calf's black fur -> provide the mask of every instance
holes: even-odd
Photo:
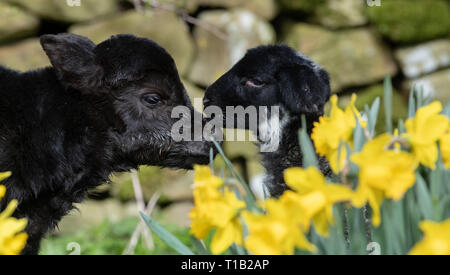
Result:
[[[312,132],[313,124],[323,113],[323,108],[330,96],[329,75],[325,70],[304,56],[287,46],[262,46],[252,49],[231,69],[208,88],[204,100],[205,107],[212,106],[219,106],[225,114],[224,118],[231,117],[227,112],[227,106],[242,106],[246,108],[250,106],[261,107],[280,106],[279,121],[276,127],[272,125],[265,119],[258,117],[258,130],[256,135],[261,142],[267,142],[267,135],[272,135],[269,140],[275,138],[274,135],[278,135],[279,145],[277,150],[269,152],[262,152],[263,164],[268,172],[265,182],[271,196],[277,197],[283,193],[287,188],[283,178],[283,171],[290,167],[302,167],[302,155],[298,140],[298,131],[301,126],[301,116],[306,115],[308,134]],[[321,157],[319,163],[322,171],[327,175],[331,173],[328,163]],[[244,128],[249,129],[248,116],[244,122],[234,121],[235,125],[245,125]],[[238,120],[235,116],[232,120]],[[264,135],[265,139],[260,139]]]
[[[208,163],[210,143],[204,142],[175,142],[171,137],[171,129],[175,119],[170,116],[174,106],[183,105],[194,111],[180,79],[174,62],[170,55],[153,41],[128,35],[117,35],[98,45],[83,37],[70,34],[41,36],[41,43],[53,66],[23,73],[0,67],[0,171],[12,171],[12,176],[0,184],[7,186],[7,193],[0,205],[0,211],[13,199],[20,201],[15,216],[28,218],[27,231],[29,238],[23,254],[37,254],[41,237],[56,226],[59,220],[73,208],[73,203],[81,201],[88,190],[108,180],[109,173],[128,170],[142,164],[189,169],[195,163]]]

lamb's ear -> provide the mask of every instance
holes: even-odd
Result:
[[[88,38],[72,34],[61,34],[57,35],[45,35],[41,36],[40,41],[43,48],[50,60],[57,73],[59,80],[65,85],[69,87],[74,88],[86,93],[91,93],[97,91],[100,87],[101,80],[103,76],[103,71],[101,67],[95,63],[95,59],[94,48],[97,46],[91,41]]]
[[[285,107],[293,114],[304,114],[316,116],[320,116],[323,115],[323,108],[325,104],[329,99],[330,95],[330,86],[328,73],[323,69],[319,67],[312,67],[298,64],[282,67],[278,74],[278,79],[280,84],[281,100]]]

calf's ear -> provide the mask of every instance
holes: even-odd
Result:
[[[60,34],[56,35],[45,35],[41,36],[40,41],[43,48],[50,60],[55,70],[60,81],[68,87],[74,88],[85,93],[93,93],[99,91],[103,74],[101,66],[97,65],[95,59],[94,49],[96,46],[92,41],[85,37],[73,34]]]
[[[283,104],[291,113],[299,115],[304,114],[310,116],[319,116],[323,115],[323,108],[325,104],[329,99],[330,95],[330,86],[328,73],[323,69],[319,67],[311,67],[309,66],[295,64],[281,68],[278,74],[278,80],[280,84],[281,100]]]

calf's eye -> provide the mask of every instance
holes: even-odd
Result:
[[[246,86],[256,88],[261,88],[265,86],[265,83],[259,80],[255,79],[251,80],[247,80],[246,82]]]
[[[161,102],[161,96],[159,94],[153,93],[147,93],[149,94],[144,94],[142,97],[142,101],[146,104],[150,106],[153,106]]]

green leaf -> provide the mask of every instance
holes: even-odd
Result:
[[[406,246],[409,250],[420,238],[421,234],[419,227],[420,217],[421,215],[419,211],[417,211],[418,207],[417,202],[415,195],[415,187],[406,192],[404,200],[405,216],[405,226],[407,233],[406,235],[407,239]]]
[[[206,247],[204,243],[193,236],[192,237],[192,242],[194,246],[196,251],[197,251],[197,255],[209,255],[211,254]]]
[[[420,210],[424,219],[431,220],[433,219],[433,209],[431,196],[426,184],[426,183],[422,176],[418,173],[416,173],[416,177],[415,192]]]
[[[410,94],[409,92],[408,110],[408,118],[414,117],[415,116],[416,108],[416,104],[414,94],[415,90],[415,86],[414,83],[411,87]]]
[[[397,254],[399,253],[398,248],[398,241],[396,237],[395,227],[392,215],[392,210],[391,201],[389,200],[385,200],[381,208],[382,222],[381,226],[384,233],[385,241],[384,243],[386,251],[386,254],[391,255]]]
[[[379,111],[380,107],[380,99],[378,96],[374,101],[371,107],[370,112],[370,116],[372,120],[372,125],[371,134],[373,136],[375,136],[375,130],[378,118]]]
[[[300,141],[300,146],[302,151],[303,159],[303,166],[306,168],[312,166],[319,168],[317,157],[312,143],[306,129],[306,119],[304,115],[302,115],[302,128],[300,131],[299,137]]]
[[[384,106],[385,110],[386,128],[387,132],[392,133],[393,128],[392,125],[392,101],[393,95],[391,77],[387,76],[384,81]]]
[[[247,255],[246,250],[243,248],[239,246],[234,243],[230,246],[229,251],[234,255]]]
[[[406,130],[403,119],[400,119],[398,122],[398,127],[399,135],[401,135],[405,133],[406,131]]]
[[[361,151],[366,140],[364,133],[364,131],[358,119],[356,121],[356,126],[354,132],[354,152],[356,153]]]
[[[416,107],[418,109],[422,107],[423,105],[423,85],[420,85],[416,91],[417,102]]]
[[[391,201],[391,207],[393,224],[389,226],[393,226],[397,236],[396,241],[398,252],[398,253],[403,254],[407,253],[408,248],[406,246],[406,229],[404,216],[405,214],[403,203],[400,201]]]
[[[448,117],[449,119],[450,117],[450,100],[443,109],[442,114]]]
[[[210,149],[210,167],[211,171],[214,171],[214,151],[212,147]]]
[[[441,198],[439,202],[440,205],[440,209],[443,209],[442,217],[444,217],[440,219],[450,218],[450,194],[447,194]]]
[[[186,246],[172,234],[168,231],[156,221],[153,219],[149,217],[142,212],[139,213],[147,225],[151,230],[153,232],[157,235],[163,240],[172,248],[180,254],[183,255],[194,255],[194,253]]]
[[[368,105],[367,104],[364,106],[365,112],[366,117],[367,115],[367,125],[369,132],[370,135],[373,136],[373,134],[375,127],[375,123],[371,115],[370,109]]]
[[[442,187],[446,184],[443,180],[443,174],[445,170],[441,161],[439,161],[435,170],[432,170],[429,175],[430,184],[431,196],[433,200],[438,199],[441,194],[444,194],[444,191]]]

